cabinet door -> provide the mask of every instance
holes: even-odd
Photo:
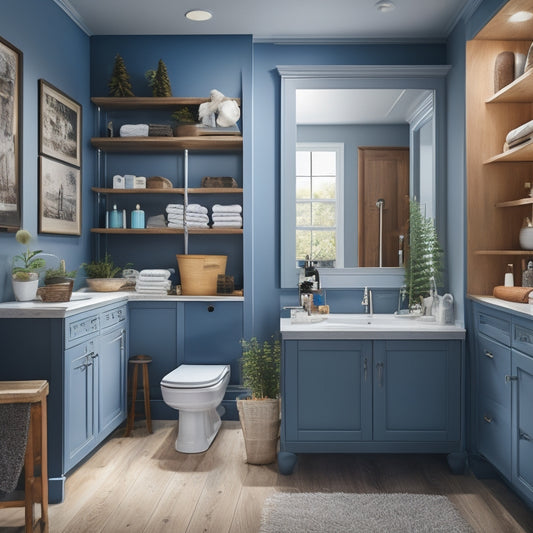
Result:
[[[69,470],[90,451],[96,442],[95,403],[94,378],[98,363],[98,358],[94,357],[97,353],[97,340],[92,340],[69,349],[65,353],[66,370],[65,375],[65,440],[65,473]]]
[[[511,385],[504,379],[511,371],[511,349],[496,342],[479,333],[476,338],[475,367],[475,372],[477,380],[477,408],[476,421],[478,432],[478,451],[495,467],[506,477],[510,478],[511,461]]]
[[[350,442],[372,439],[371,413],[372,407],[372,341],[344,341],[340,340],[326,341],[312,340],[314,341],[284,341],[283,348],[282,403],[284,411],[284,428],[286,441],[326,442]]]
[[[374,441],[420,442],[456,442],[460,440],[461,430],[461,396],[462,392],[461,373],[461,341],[375,341],[373,366],[374,380]]]
[[[126,417],[125,366],[125,352],[126,332],[125,328],[119,328],[102,335],[100,339],[98,386],[98,423],[99,439],[103,438],[116,428]]]
[[[513,465],[512,472],[512,483],[533,502],[533,417],[531,413],[533,402],[533,358],[513,350],[512,357],[512,376],[517,378],[513,382],[513,409],[512,432]]]

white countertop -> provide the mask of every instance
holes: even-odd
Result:
[[[526,303],[522,303],[512,302],[493,297],[494,296],[485,296],[469,295],[468,297],[472,300],[487,304],[493,306],[493,307],[511,311],[518,314],[525,315],[525,317],[533,317],[533,305]]]
[[[21,302],[13,301],[0,303],[0,318],[62,318],[99,307],[123,301],[210,301],[243,301],[244,297],[238,296],[155,296],[135,293],[134,291],[92,292],[81,290],[72,293],[71,302],[43,302],[39,299],[28,302]]]
[[[328,340],[339,339],[382,339],[386,340],[399,339],[423,340],[450,339],[465,339],[466,330],[460,325],[441,325],[433,321],[429,321],[388,314],[374,314],[371,318],[367,315],[349,314],[329,314],[324,320],[310,323],[293,323],[290,318],[280,318],[280,329],[283,339],[324,339]]]

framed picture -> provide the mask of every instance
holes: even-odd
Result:
[[[22,52],[0,37],[0,176],[0,228],[9,231],[14,231],[20,228],[21,214],[21,200],[20,196],[21,184],[20,166],[21,154],[22,94]]]
[[[81,132],[82,110],[81,105],[74,101],[61,91],[42,79],[39,82],[39,153],[79,167],[81,166]]]
[[[39,156],[39,233],[48,233],[72,235],[81,235],[81,169],[44,156]]]

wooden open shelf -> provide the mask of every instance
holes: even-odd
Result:
[[[533,204],[533,197],[526,197],[528,198],[523,198],[516,200],[501,202],[496,203],[494,207],[513,207],[525,205]]]
[[[125,189],[104,188],[96,187],[92,187],[92,191],[101,194],[142,194],[140,195],[149,194],[177,194],[182,195],[186,192],[184,188],[147,188]],[[191,194],[242,194],[243,190],[242,188],[231,188],[188,188],[186,193]]]
[[[178,228],[160,227],[162,228],[142,228],[138,229],[126,228],[92,228],[90,232],[100,234],[145,235],[161,235],[184,234],[184,229]],[[189,228],[188,233],[198,235],[243,235],[243,228]]]
[[[476,250],[474,253],[477,255],[503,256],[508,255],[519,256],[528,255],[528,256],[533,254],[533,250]]]
[[[192,97],[92,97],[90,101],[102,109],[156,109],[174,108],[178,106],[189,105],[198,105],[210,101],[210,98]],[[228,97],[228,99],[235,100],[240,106],[240,98],[234,98]]]
[[[497,155],[492,157],[484,162],[487,164],[501,162],[533,162],[533,139],[526,142]]]
[[[486,103],[531,103],[531,96],[533,93],[533,69],[531,69],[486,100]]]
[[[209,136],[182,137],[95,137],[91,139],[92,146],[106,152],[173,152],[185,150],[198,151],[242,151],[243,142],[241,136],[225,136],[219,135]]]

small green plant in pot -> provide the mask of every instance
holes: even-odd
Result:
[[[237,405],[245,442],[247,462],[251,464],[270,464],[276,460],[280,421],[280,401],[279,397],[280,387],[281,342],[273,336],[269,341],[260,342],[257,338],[253,338],[248,341],[242,341],[243,350],[241,364],[243,383],[251,392],[251,398],[237,399]]]
[[[130,265],[127,265],[123,267],[114,264],[110,255],[106,253],[103,259],[98,260],[87,263],[83,263],[81,267],[85,270],[87,277],[87,283],[90,289],[99,292],[111,292],[119,290],[127,281],[123,278],[119,278],[115,277],[118,273]]]
[[[66,283],[74,280],[77,274],[77,270],[70,271],[66,271],[66,265],[65,260],[61,259],[57,268],[50,268],[45,271],[45,276],[44,281],[45,285],[49,285],[61,283]]]
[[[13,257],[12,265],[12,281],[14,296],[17,301],[29,301],[35,298],[37,292],[39,281],[39,273],[45,266],[45,259],[38,256],[43,250],[30,250],[29,245],[32,239],[32,235],[26,230],[22,229],[16,232],[15,238],[18,242],[26,247],[25,251]]]

